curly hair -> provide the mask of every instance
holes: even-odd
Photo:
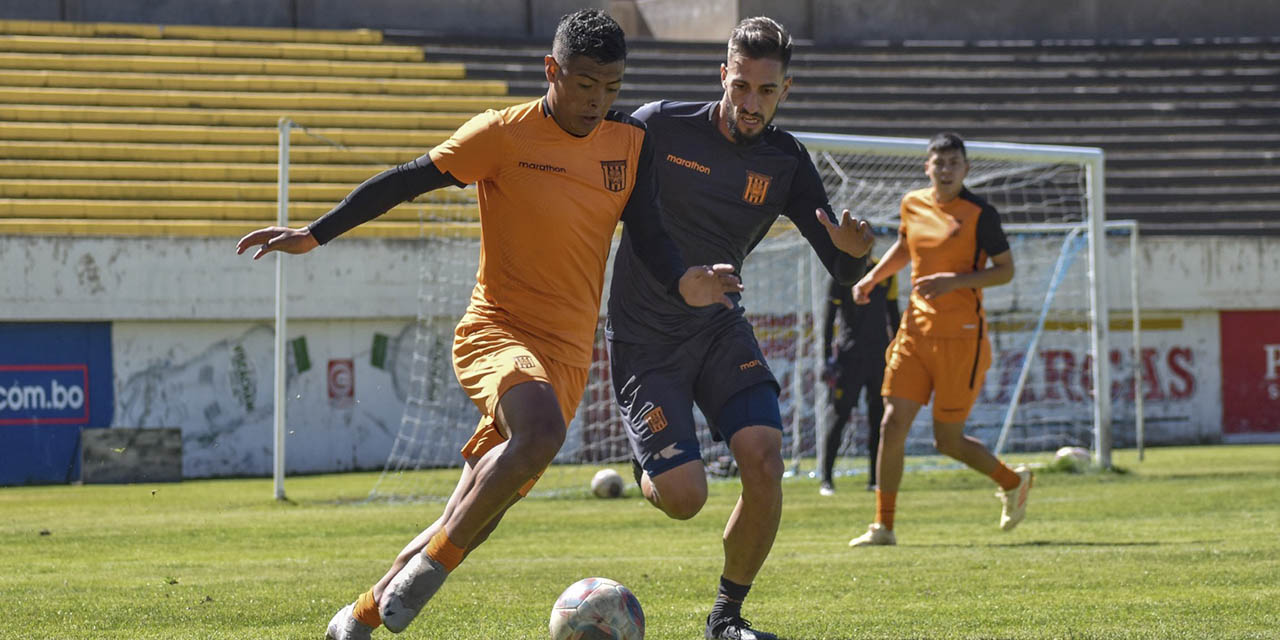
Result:
[[[600,9],[584,9],[562,17],[557,27],[552,46],[552,56],[562,64],[567,63],[570,58],[577,55],[587,56],[599,64],[606,64],[625,59],[627,54],[624,32],[614,19]]]
[[[743,19],[732,31],[728,43],[728,57],[742,56],[751,59],[771,58],[781,61],[784,71],[788,68],[792,53],[792,38],[788,31],[779,23],[771,18],[760,16]]]

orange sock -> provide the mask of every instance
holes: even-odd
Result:
[[[1001,462],[996,469],[989,475],[1003,490],[1007,491],[1015,488],[1021,483],[1021,477],[1006,465]]]
[[[426,554],[444,567],[447,571],[452,572],[461,562],[465,553],[465,549],[454,544],[448,537],[442,527],[430,540],[426,548]]]
[[[894,525],[894,518],[896,498],[896,492],[889,492],[876,489],[876,522],[880,523],[882,527],[888,530],[892,530]]]
[[[353,617],[363,623],[375,629],[383,623],[380,617],[379,606],[371,589],[357,598],[353,611]]]

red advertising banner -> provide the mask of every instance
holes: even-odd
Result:
[[[1280,311],[1225,311],[1220,314],[1222,377],[1223,429],[1224,436],[1252,434],[1280,434]]]

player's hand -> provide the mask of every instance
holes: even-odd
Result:
[[[251,247],[261,245],[253,257],[255,260],[272,251],[281,251],[291,254],[304,254],[320,245],[307,228],[301,229],[294,229],[277,226],[272,226],[253,231],[240,239],[237,245],[237,255],[242,254]]]
[[[865,220],[853,217],[847,209],[843,210],[837,223],[830,220],[824,209],[818,208],[815,212],[818,219],[826,229],[831,238],[834,245],[842,251],[854,257],[863,257],[870,251],[874,243],[874,237],[869,223]]]
[[[937,298],[956,289],[956,274],[948,272],[941,272],[919,278],[915,283],[913,288],[925,299],[930,300]]]
[[[855,304],[864,305],[870,303],[870,293],[874,286],[868,278],[864,277],[857,282],[851,289],[852,296]]]
[[[732,309],[735,303],[725,294],[743,291],[743,286],[738,276],[733,273],[734,267],[728,264],[717,264],[689,267],[679,281],[679,291],[686,304],[697,307],[719,304]]]

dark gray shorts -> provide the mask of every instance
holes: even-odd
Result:
[[[758,424],[782,427],[777,406],[778,383],[770,370],[750,324],[742,317],[731,324],[713,326],[678,344],[638,344],[608,340],[611,373],[616,399],[636,458],[651,477],[687,462],[701,458],[693,411],[695,403],[707,419],[715,441],[726,439],[743,426]],[[741,405],[726,413],[725,408],[731,398]],[[761,390],[752,394],[739,393],[757,387]],[[749,397],[770,394],[771,398]],[[733,424],[717,424],[718,419]]]

